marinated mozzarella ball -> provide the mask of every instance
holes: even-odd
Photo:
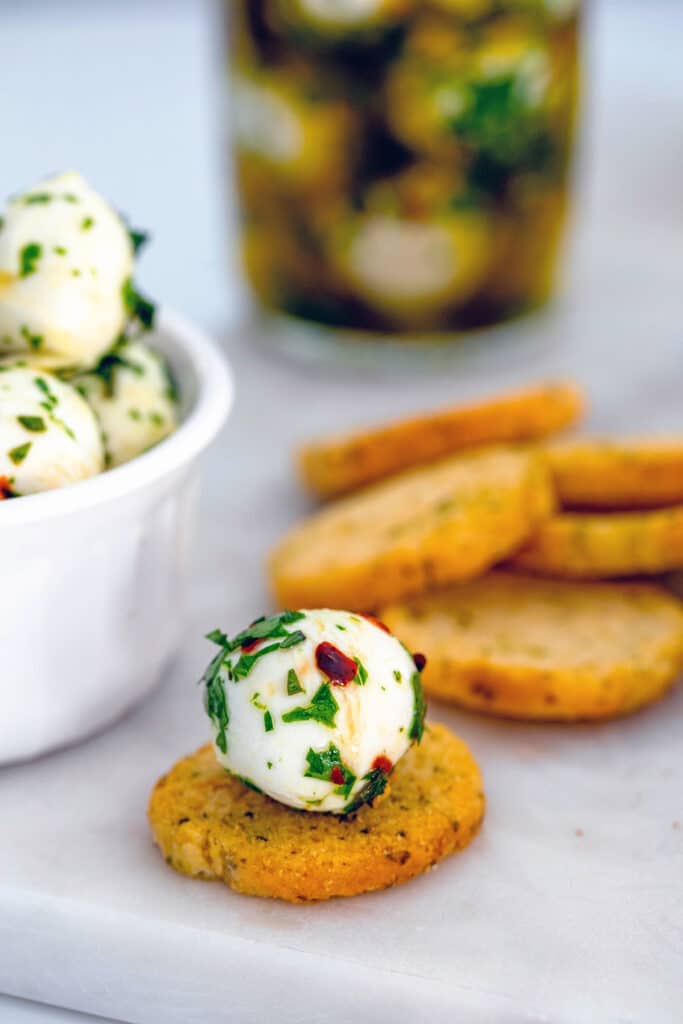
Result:
[[[43,182],[9,202],[0,223],[0,354],[31,352],[50,368],[92,366],[120,335],[129,316],[124,299],[126,284],[132,276],[134,252],[127,229],[119,216],[77,173],[70,172]]]
[[[174,431],[177,425],[177,410],[174,385],[168,365],[162,355],[141,342],[124,340],[120,342],[106,355],[92,372],[73,378],[73,384],[94,411],[100,424],[105,451],[106,465],[113,467],[126,462],[150,448]]]
[[[366,193],[362,211],[340,219],[329,235],[330,259],[349,288],[375,310],[404,327],[418,327],[449,307],[470,299],[483,282],[492,257],[491,218],[483,207],[471,201],[458,182],[456,174],[448,172],[441,178],[440,172],[418,166],[404,174],[376,185]]]
[[[354,141],[354,118],[348,105],[326,90],[322,84],[294,71],[235,74],[232,97],[234,132],[240,176],[250,190],[254,189],[264,171],[268,173],[263,186],[265,193],[271,191],[273,176],[295,192],[333,191],[348,175],[350,149]]]
[[[355,39],[368,33],[374,35],[377,31],[395,25],[405,18],[415,7],[415,0],[275,0],[275,9],[281,20],[282,25],[298,32],[305,36],[324,41],[344,41],[349,37]]]
[[[60,487],[91,477],[101,472],[104,466],[104,456],[99,427],[93,412],[76,390],[50,373],[20,366],[0,367],[0,480],[13,496],[27,495]]]
[[[438,21],[417,25],[407,41],[405,53],[389,73],[385,87],[385,102],[388,122],[396,137],[406,144],[428,154],[463,160],[474,154],[512,168],[524,166],[543,158],[549,146],[547,116],[552,97],[552,66],[545,40],[526,22],[509,17],[495,20],[481,29],[476,46],[466,46],[454,27],[440,28]]]
[[[412,656],[379,622],[343,611],[314,610],[284,613],[258,620],[231,640],[221,633],[209,635],[221,648],[204,675],[205,706],[211,721],[216,755],[221,765],[248,785],[291,807],[316,812],[348,813],[381,794],[396,763],[422,735],[424,708],[420,675]]]

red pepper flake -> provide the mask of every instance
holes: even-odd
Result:
[[[426,666],[427,662],[427,659],[425,655],[421,653],[415,653],[413,656],[413,660],[418,672],[422,672]]]
[[[393,762],[385,755],[378,755],[372,763],[372,769],[381,771],[385,774],[390,774],[393,769]]]
[[[240,645],[242,651],[248,653],[252,652],[261,642],[261,638],[248,638]]]
[[[343,785],[345,782],[345,775],[343,769],[339,766],[334,766],[331,771],[330,776],[330,781],[336,785]]]
[[[361,616],[374,625],[378,628],[390,635],[391,635],[391,631],[388,626],[375,616],[365,614]]]
[[[0,476],[0,500],[8,499],[12,497],[12,493],[10,484],[9,479],[5,476]]]
[[[346,687],[356,676],[358,669],[357,663],[346,655],[330,642],[325,641],[316,646],[316,663],[321,672],[329,678],[332,686]]]

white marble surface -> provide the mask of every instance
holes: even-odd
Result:
[[[163,686],[136,714],[80,748],[0,773],[0,991],[144,1024],[250,1024],[277,1017],[284,1024],[339,1024],[351,1020],[522,1024],[679,1024],[683,1013],[683,770],[679,751],[683,693],[628,721],[571,730],[486,722],[477,717],[432,709],[470,742],[484,766],[490,805],[486,827],[471,849],[422,879],[394,891],[316,907],[294,908],[241,897],[215,886],[189,882],[167,869],[149,842],[144,813],[148,788],[175,757],[203,741],[207,732],[194,682],[210,652],[199,636],[217,624],[232,629],[263,609],[268,599],[259,564],[266,546],[305,505],[291,477],[286,452],[296,439],[334,424],[358,421],[549,374],[571,372],[585,383],[593,400],[592,428],[643,430],[681,428],[682,340],[681,124],[683,8],[676,4],[613,0],[596,10],[593,35],[594,95],[582,199],[566,288],[552,312],[466,345],[419,371],[327,374],[293,367],[274,357],[246,331],[232,333],[228,347],[239,379],[236,415],[209,458],[185,652]],[[150,2],[134,6],[138,34],[133,50],[144,54],[154,91],[178,106],[177,131],[191,131],[179,66],[200,67],[200,4],[167,4],[154,34]],[[184,212],[181,237],[191,239],[194,269],[187,281],[166,248],[153,282],[164,298],[180,288],[189,311],[217,325],[226,312],[212,291],[219,285],[219,242],[212,219],[219,202],[215,190],[198,200],[199,225]],[[118,150],[116,179],[142,182],[154,193],[159,154],[137,153],[142,166],[136,179]],[[178,228],[168,204],[177,193],[176,168],[170,168],[174,188],[153,195],[160,239]],[[179,151],[179,167],[201,188],[214,188],[206,157]],[[133,87],[124,82],[122,104],[108,100],[113,138],[121,140]],[[88,7],[91,39],[99,38],[114,19],[109,1]],[[25,176],[24,157],[13,152],[0,172],[8,187]],[[27,5],[14,5],[14,43],[29,42]],[[107,48],[98,65],[112,89],[114,57]],[[73,142],[80,163],[89,154],[80,125]],[[13,1004],[0,1002],[0,1020],[12,1021]],[[41,34],[42,59],[56,59]],[[149,209],[143,190],[134,207]]]

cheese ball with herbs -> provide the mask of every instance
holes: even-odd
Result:
[[[479,196],[470,193],[457,174],[417,163],[406,172],[374,183],[360,199],[357,209],[336,214],[327,234],[327,255],[342,282],[374,311],[401,327],[419,327],[427,325],[451,307],[469,301],[484,282],[492,260],[492,224],[489,212]]]
[[[354,144],[354,117],[349,105],[337,96],[324,76],[312,77],[303,67],[282,67],[275,71],[237,71],[234,76],[231,100],[238,175],[246,193],[269,194],[278,184],[296,194],[306,196],[334,191],[349,175],[349,153]]]
[[[134,246],[125,223],[112,207],[76,173],[69,172],[41,183],[10,200],[0,221],[0,355],[29,353],[48,368],[90,367],[111,347],[131,316],[131,307]]]
[[[413,657],[379,621],[344,611],[308,610],[286,612],[257,620],[232,639],[217,631],[208,637],[221,648],[203,676],[205,707],[211,721],[215,753],[221,765],[245,784],[286,805],[305,811],[347,814],[376,799],[384,791],[396,763],[423,734],[424,706],[420,673],[425,659]]]
[[[148,450],[174,431],[177,425],[177,407],[174,383],[168,366],[162,355],[142,342],[124,339],[115,346],[90,373],[75,377],[72,382],[94,411],[101,427],[107,466],[113,467],[126,462]]]
[[[75,389],[50,373],[20,366],[0,367],[0,497],[5,498],[22,496],[57,488],[94,476],[104,469],[104,458],[99,426],[91,409]]]
[[[417,0],[329,0],[274,0],[275,24],[297,36],[304,42],[329,43],[363,42],[368,37],[372,42],[380,34],[398,24],[415,9]]]
[[[524,19],[501,18],[481,28],[475,46],[457,27],[437,19],[416,24],[407,40],[403,57],[390,69],[385,86],[386,115],[393,134],[406,145],[426,154],[463,161],[474,157],[491,161],[503,169],[542,169],[551,156],[548,118],[551,99],[552,67],[546,38]]]

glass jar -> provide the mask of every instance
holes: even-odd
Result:
[[[230,20],[232,134],[241,219],[243,265],[254,294],[265,308],[327,325],[376,332],[445,332],[494,323],[539,305],[549,296],[568,204],[568,186],[578,86],[578,0],[227,0]]]

